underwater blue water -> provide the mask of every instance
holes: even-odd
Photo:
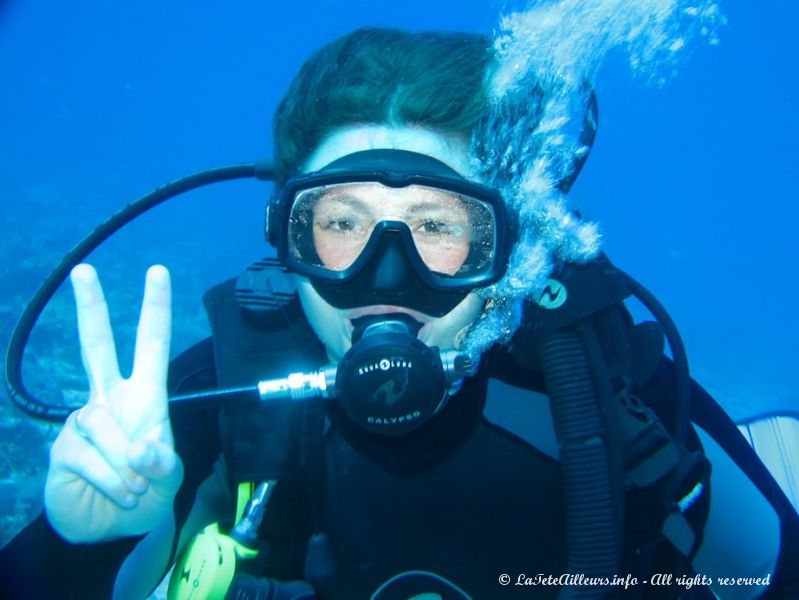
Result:
[[[14,320],[38,284],[65,251],[106,216],[161,183],[207,167],[247,161],[271,154],[270,118],[296,69],[314,48],[360,25],[493,32],[501,3],[482,0],[306,2],[194,1],[118,3],[8,0],[0,5],[0,289],[0,343],[6,343]],[[585,216],[600,223],[605,253],[651,289],[669,309],[686,342],[693,373],[735,417],[799,406],[797,304],[799,300],[799,176],[799,67],[799,42],[794,32],[799,6],[791,0],[736,1],[720,2],[729,24],[719,31],[719,46],[695,45],[670,84],[657,88],[631,76],[622,56],[611,55],[596,79],[601,116],[595,149],[571,196]],[[129,339],[146,265],[160,261],[172,268],[179,309],[175,315],[177,350],[205,334],[199,295],[204,288],[236,273],[267,250],[261,236],[266,184],[229,184],[174,201],[126,231],[96,257],[121,333],[121,360],[130,355]],[[50,393],[67,390],[67,398],[80,398],[82,384],[69,297],[63,294],[33,345],[29,374]],[[19,423],[11,411],[1,411],[1,418]]]

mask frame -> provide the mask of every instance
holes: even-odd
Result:
[[[509,215],[501,195],[497,190],[468,180],[443,163],[429,156],[409,151],[390,149],[379,149],[357,152],[338,159],[319,171],[293,177],[274,194],[267,208],[265,230],[268,242],[277,250],[278,258],[289,270],[309,278],[313,284],[328,287],[352,282],[361,273],[369,268],[370,262],[375,255],[380,255],[379,248],[384,245],[383,232],[392,231],[397,232],[405,249],[406,259],[424,285],[432,291],[451,292],[466,292],[495,283],[505,274],[511,249],[516,240],[516,223]],[[430,271],[415,249],[408,228],[391,221],[382,221],[377,224],[368,242],[357,259],[345,269],[336,271],[308,264],[295,258],[289,250],[289,216],[297,194],[307,189],[343,183],[378,183],[395,189],[416,185],[448,191],[474,198],[490,206],[494,217],[494,238],[493,259],[489,267],[473,275],[453,276]]]

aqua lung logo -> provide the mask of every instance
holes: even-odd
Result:
[[[411,369],[413,366],[413,362],[405,359],[384,358],[379,361],[371,364],[359,367],[357,371],[357,375],[365,375],[377,371],[385,372],[393,368],[398,368]]]
[[[356,372],[358,376],[365,376],[377,386],[369,398],[371,402],[387,409],[394,407],[392,412],[398,412],[396,405],[402,400],[409,388],[410,373],[415,362],[402,357],[385,357],[359,367]],[[369,425],[388,426],[397,425],[410,422],[421,417],[421,412],[417,410],[394,416],[374,415],[366,417],[366,421]]]
[[[542,308],[551,310],[561,307],[566,301],[568,296],[566,287],[561,283],[556,280],[549,278],[547,281],[544,289],[537,302]]]
[[[408,388],[408,382],[407,371],[404,371],[404,377],[399,381],[392,379],[387,381],[380,385],[371,397],[371,401],[381,402],[384,407],[389,407],[400,401],[405,394]],[[371,416],[367,417],[367,422],[371,425],[395,425],[409,422],[418,418],[421,416],[421,412],[417,410],[403,415],[389,417],[377,416]]]
[[[382,401],[385,406],[392,406],[402,398],[406,391],[407,387],[407,381],[398,384],[395,380],[392,379],[384,383],[377,389],[371,399],[377,401]]]

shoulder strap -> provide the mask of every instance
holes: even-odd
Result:
[[[209,289],[203,298],[213,335],[218,385],[224,387],[254,383],[259,380],[292,372],[319,368],[325,359],[324,350],[306,320],[296,296],[274,310],[256,312],[243,308],[236,297],[236,280],[231,279]]]
[[[618,438],[622,455],[626,499],[629,505],[625,512],[625,569],[639,578],[646,578],[656,569],[677,573],[689,573],[690,562],[701,543],[708,513],[710,467],[692,429],[683,444],[676,441],[665,423],[670,423],[675,416],[662,408],[648,405],[646,398],[637,396],[637,388],[653,376],[662,355],[664,337],[657,323],[634,324],[626,308],[619,303],[596,312],[590,317],[601,351],[601,356],[589,356],[597,368],[604,369],[612,392],[612,401],[601,408],[610,416],[606,419],[608,434]],[[642,588],[634,591],[643,594]]]
[[[245,310],[237,300],[236,280],[229,280],[205,292],[204,301],[213,332],[215,361],[218,385],[223,387],[253,384],[260,380],[318,368],[324,364],[325,357],[323,348],[305,319],[296,295],[272,310]],[[223,407],[220,413],[220,432],[224,459],[232,483],[268,480],[297,480],[308,461],[305,440],[310,430],[321,430],[322,416],[318,410],[289,404],[269,405],[246,403],[233,403]]]

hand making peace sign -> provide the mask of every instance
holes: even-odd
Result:
[[[133,371],[129,379],[121,378],[106,301],[94,267],[84,264],[73,268],[71,279],[76,299],[79,334],[83,360],[90,384],[90,396],[86,405],[70,415],[52,447],[45,489],[45,506],[47,517],[56,531],[71,543],[86,543],[145,533],[153,529],[172,509],[172,502],[182,480],[183,466],[174,449],[169,416],[166,384],[171,333],[171,290],[168,270],[161,266],[151,267],[147,273],[144,297],[137,333]]]

